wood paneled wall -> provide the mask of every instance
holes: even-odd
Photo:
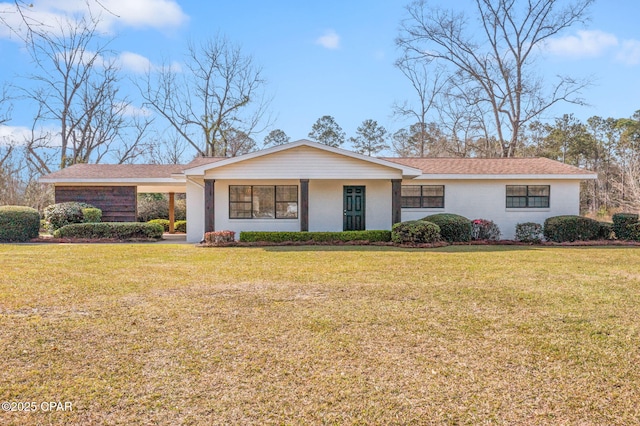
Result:
[[[102,222],[135,222],[137,219],[137,188],[134,186],[56,186],[55,191],[55,203],[74,201],[88,203],[102,210]]]

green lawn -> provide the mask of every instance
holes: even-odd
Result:
[[[202,249],[186,245],[131,244],[96,245],[0,245],[0,401],[37,402],[37,412],[0,412],[0,424],[168,424],[538,424],[605,425],[640,424],[640,248],[562,248],[458,246],[426,250],[406,250],[383,247],[299,247]],[[71,402],[73,411],[44,412],[39,404],[44,401]]]

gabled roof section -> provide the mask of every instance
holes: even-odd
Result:
[[[343,156],[352,159],[354,159],[401,171],[403,176],[410,178],[421,175],[421,170],[411,166],[383,159],[363,155],[346,150],[329,146],[308,140],[303,139],[297,141],[238,156],[224,159],[210,163],[195,166],[184,170],[184,174],[188,176],[203,176],[207,171],[253,159],[254,159],[301,147],[306,147]]]
[[[386,160],[413,167],[422,170],[422,178],[445,178],[449,179],[478,178],[517,178],[521,179],[526,177],[560,179],[597,179],[596,173],[546,158],[386,158]]]

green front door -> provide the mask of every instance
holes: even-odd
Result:
[[[365,230],[365,186],[344,186],[344,200],[343,205],[344,209],[343,224],[343,231],[360,230]]]

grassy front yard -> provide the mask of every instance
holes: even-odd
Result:
[[[37,412],[0,412],[0,424],[426,424],[635,424],[640,422],[640,248],[552,248],[459,246],[419,251],[370,247],[250,248],[200,249],[186,245],[94,245],[0,245],[0,401],[37,402]],[[72,411],[43,411],[39,404],[44,401],[72,402]]]

